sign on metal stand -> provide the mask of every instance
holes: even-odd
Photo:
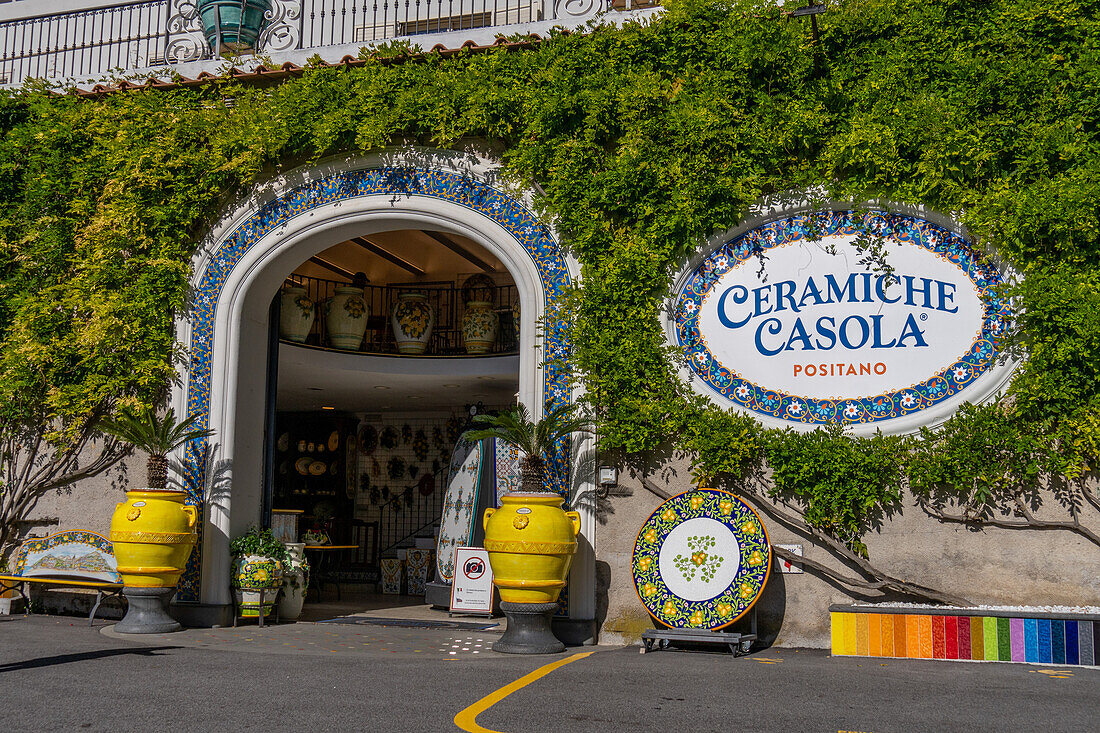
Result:
[[[494,602],[493,574],[488,559],[488,551],[483,548],[460,546],[455,549],[454,578],[451,589],[450,612],[452,616],[457,613],[481,615],[492,617]]]

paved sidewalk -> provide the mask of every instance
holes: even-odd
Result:
[[[497,636],[492,630],[415,628],[354,624],[308,623],[183,631],[176,634],[121,638],[103,624],[91,629],[82,618],[34,616],[0,619],[0,679],[9,702],[5,730],[180,731],[457,731],[455,715],[489,697],[475,723],[485,729],[509,733],[654,731],[804,733],[1040,730],[1065,733],[1094,730],[1100,715],[1100,670],[1093,668],[846,658],[833,658],[822,650],[772,649],[735,659],[727,653],[656,652],[640,656],[636,647],[602,647],[503,695],[496,692],[554,662],[593,648],[535,657],[496,654],[486,649]]]

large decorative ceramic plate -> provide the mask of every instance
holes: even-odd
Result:
[[[732,623],[748,611],[762,592],[770,567],[771,553],[766,531],[758,515],[735,495],[719,490],[704,488],[679,494],[661,505],[643,525],[636,541],[632,561],[632,573],[639,597],[653,618],[670,627],[717,629]]]
[[[476,510],[483,462],[483,442],[468,443],[460,438],[453,452],[449,472],[449,476],[442,513],[436,560],[440,578],[450,584],[454,577],[454,553],[457,546],[468,545],[473,534]]]

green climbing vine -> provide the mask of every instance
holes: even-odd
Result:
[[[820,17],[816,42],[805,20],[784,16],[769,3],[670,0],[656,20],[551,36],[523,50],[469,51],[447,57],[400,46],[369,55],[361,68],[310,65],[301,76],[263,89],[224,79],[199,87],[112,93],[88,101],[31,84],[0,99],[0,434],[17,443],[29,430],[62,447],[88,427],[88,416],[158,401],[174,373],[173,314],[186,311],[189,264],[197,242],[231,199],[267,177],[321,157],[411,143],[448,148],[488,140],[515,181],[541,192],[537,203],[583,266],[583,284],[570,298],[575,367],[601,420],[602,444],[636,454],[672,442],[693,455],[697,474],[743,482],[766,465],[772,473],[766,495],[796,509],[807,523],[862,557],[863,535],[880,517],[897,510],[906,483],[947,522],[957,506],[964,521],[1026,521],[1013,497],[992,498],[1000,486],[1028,487],[1050,480],[1079,486],[1100,452],[1100,139],[1100,3],[1083,0],[931,0],[840,0]],[[1020,276],[1007,289],[1019,307],[1011,346],[1022,361],[1011,390],[994,405],[961,412],[941,430],[906,439],[854,439],[835,429],[806,435],[765,429],[751,418],[704,403],[680,377],[662,326],[673,277],[710,237],[738,224],[759,200],[798,196],[811,189],[838,200],[914,203],[954,216]],[[1090,506],[1091,493],[1074,500],[1071,522]]]

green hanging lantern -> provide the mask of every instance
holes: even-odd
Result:
[[[265,14],[272,9],[272,0],[198,0],[196,6],[202,22],[204,34],[212,50],[217,55],[224,51],[238,53],[256,50],[258,38],[266,23]]]

